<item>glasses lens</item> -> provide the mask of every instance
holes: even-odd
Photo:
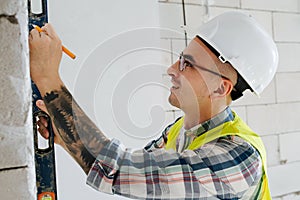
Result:
[[[182,53],[181,54],[179,58],[179,67],[180,71],[183,71],[184,69],[184,64],[185,60]]]

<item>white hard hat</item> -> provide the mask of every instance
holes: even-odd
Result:
[[[274,77],[278,64],[278,53],[277,48],[273,40],[259,24],[250,16],[238,11],[231,11],[222,14],[214,18],[201,26],[197,32],[198,36],[212,47],[218,54],[221,61],[230,63],[244,80],[250,89],[258,95],[264,90]],[[242,93],[246,88],[239,89],[242,97]],[[242,85],[238,81],[238,84]]]

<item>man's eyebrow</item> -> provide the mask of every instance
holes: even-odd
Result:
[[[186,59],[195,63],[195,60],[192,55],[186,54],[181,55]]]

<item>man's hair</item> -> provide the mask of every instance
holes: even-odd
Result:
[[[234,86],[233,90],[231,92],[231,97],[233,101],[243,96],[243,92],[247,89],[249,89],[253,92],[252,88],[249,85],[238,72],[237,74],[237,82]]]

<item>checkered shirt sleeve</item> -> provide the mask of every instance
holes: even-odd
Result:
[[[233,139],[229,137],[225,137],[206,144],[194,151],[188,150],[178,153],[172,150],[165,150],[164,148],[135,150],[126,148],[117,140],[112,140],[100,153],[90,171],[87,178],[87,184],[99,191],[111,194],[117,194],[136,199],[241,199],[254,199],[259,187],[262,175],[262,163],[258,152],[248,143],[237,137]]]

